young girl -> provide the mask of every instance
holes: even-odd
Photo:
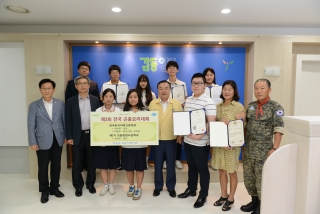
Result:
[[[136,87],[137,91],[141,94],[142,102],[144,106],[144,107],[148,108],[148,107],[150,103],[153,99],[156,99],[156,97],[155,93],[151,91],[151,88],[148,76],[144,74],[143,74],[139,76],[138,79]],[[147,169],[149,168],[148,161],[148,160],[150,153],[150,146],[148,146],[146,152],[146,157]]]
[[[103,181],[104,182],[104,186],[100,193],[101,196],[105,195],[108,191],[113,196],[116,192],[113,185],[115,178],[116,174],[116,170],[120,165],[118,146],[106,146],[104,147],[94,147],[93,158],[93,166],[100,169],[100,173]],[[116,98],[115,92],[112,89],[108,88],[103,91],[102,98],[103,106],[97,109],[96,108],[96,112],[119,112],[122,110],[114,106],[113,102]],[[108,178],[108,168],[110,171],[110,181]]]
[[[224,204],[222,210],[227,211],[231,209],[231,206],[234,202],[234,197],[238,182],[237,173],[238,168],[240,151],[240,147],[227,148],[219,147],[213,147],[213,152],[211,160],[211,164],[217,169],[219,169],[219,173],[221,193],[221,197],[214,204],[214,206],[220,206]],[[223,83],[222,89],[222,93],[220,97],[223,99],[223,102],[217,104],[216,113],[216,120],[221,121],[228,125],[231,120],[245,119],[245,111],[243,106],[241,103],[237,102],[240,98],[238,92],[236,83],[232,80],[228,80]],[[230,195],[227,194],[228,174],[230,178]]]
[[[128,198],[133,196],[133,200],[139,200],[141,196],[142,192],[141,187],[144,176],[144,172],[147,168],[145,159],[146,155],[146,146],[122,146],[122,167],[126,172],[128,181],[130,185],[127,194]],[[140,93],[135,89],[130,89],[127,95],[126,102],[123,111],[131,111],[136,112],[145,110],[145,107],[143,106]],[[137,183],[137,188],[135,188],[134,181],[134,171],[136,171]]]

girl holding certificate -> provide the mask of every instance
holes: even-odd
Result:
[[[136,87],[137,91],[141,94],[142,102],[144,106],[144,107],[148,108],[149,105],[152,100],[156,99],[156,95],[151,90],[151,88],[148,76],[144,74],[143,74],[139,76],[138,79]],[[148,146],[146,152],[146,158],[147,168],[149,168],[148,164],[148,160],[150,153],[150,146]]]
[[[100,172],[104,185],[103,189],[100,191],[100,195],[103,196],[108,192],[113,196],[116,192],[113,185],[115,178],[116,174],[116,170],[120,165],[120,161],[119,157],[118,146],[106,146],[104,147],[94,147],[93,156],[93,164],[94,168],[99,168]],[[102,101],[104,105],[96,110],[96,112],[119,112],[122,110],[116,107],[113,103],[116,97],[114,90],[108,88],[103,91],[102,96]],[[110,180],[108,178],[110,174]],[[108,174],[108,169],[110,170]]]
[[[144,172],[147,168],[145,159],[146,155],[146,146],[122,146],[122,167],[126,172],[127,178],[130,185],[127,194],[128,197],[133,197],[133,200],[140,200],[142,192],[141,187],[143,180],[144,176]],[[126,102],[123,111],[131,111],[136,112],[146,110],[142,103],[141,94],[135,89],[130,89],[127,95]],[[134,181],[134,171],[136,171],[137,183],[137,188],[135,188]]]
[[[234,202],[234,196],[238,183],[237,172],[239,161],[240,147],[227,148],[219,147],[213,147],[213,150],[211,160],[211,164],[214,168],[219,169],[219,173],[221,192],[221,197],[214,204],[214,206],[220,206],[224,204],[222,208],[223,211],[227,211],[231,209],[231,206]],[[223,83],[221,96],[223,102],[217,104],[217,111],[216,120],[221,121],[228,125],[230,120],[237,120],[241,119],[244,120],[245,116],[245,111],[243,105],[237,101],[240,99],[235,81],[231,80],[228,80]],[[227,192],[228,176],[229,173],[230,181],[230,193],[228,196]]]

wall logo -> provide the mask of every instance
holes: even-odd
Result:
[[[164,72],[166,71],[166,66],[167,62],[172,61],[176,61],[176,58],[160,57],[140,57],[139,60],[143,61],[144,65],[143,64],[142,69],[144,72],[148,72],[150,71],[155,72],[159,69]]]
[[[229,70],[228,69],[228,66],[232,64],[233,64],[234,60],[230,61],[232,62],[227,62],[223,60],[223,62],[226,66],[225,71]]]

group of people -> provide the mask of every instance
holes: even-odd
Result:
[[[49,199],[49,194],[58,197],[65,196],[59,189],[60,167],[62,147],[64,143],[72,145],[72,181],[77,198],[81,196],[84,183],[91,194],[95,193],[96,167],[100,172],[104,185],[100,193],[101,197],[108,192],[112,195],[116,193],[114,183],[117,170],[121,167],[126,173],[129,185],[127,196],[137,200],[141,198],[144,172],[148,167],[148,158],[150,151],[150,147],[144,146],[122,146],[122,150],[118,146],[90,147],[90,112],[148,111],[158,111],[159,119],[159,144],[154,147],[154,189],[153,196],[159,196],[164,187],[163,174],[163,168],[167,168],[166,187],[170,197],[176,197],[175,187],[176,183],[176,177],[175,166],[179,169],[183,167],[180,161],[182,145],[183,142],[188,166],[188,180],[186,190],[177,197],[184,198],[197,195],[198,178],[200,174],[200,191],[193,207],[198,208],[204,205],[209,192],[210,176],[208,165],[208,154],[212,152],[211,159],[211,166],[219,171],[221,196],[213,205],[222,207],[223,212],[230,210],[235,200],[234,197],[238,182],[237,173],[241,147],[214,147],[210,149],[209,142],[210,134],[191,134],[184,136],[174,136],[173,131],[173,111],[191,111],[201,109],[205,109],[207,127],[209,131],[209,122],[221,121],[227,124],[231,121],[240,119],[244,121],[246,143],[243,149],[244,184],[253,201],[239,208],[245,212],[260,213],[261,187],[261,181],[263,164],[270,155],[279,148],[283,131],[284,124],[282,118],[284,111],[280,104],[270,100],[271,85],[268,79],[258,79],[254,85],[256,101],[249,103],[247,110],[237,101],[240,99],[236,82],[232,80],[228,80],[223,83],[221,95],[222,103],[216,103],[205,94],[205,87],[210,86],[216,86],[215,73],[212,68],[206,68],[203,73],[195,73],[191,79],[192,96],[188,97],[185,83],[177,79],[176,75],[179,69],[178,63],[170,60],[165,67],[169,76],[168,80],[162,80],[157,83],[158,99],[151,90],[148,76],[143,74],[139,76],[135,90],[130,88],[124,103],[115,103],[116,97],[115,91],[107,87],[108,84],[124,84],[119,79],[121,72],[120,66],[112,65],[109,69],[110,81],[103,85],[100,94],[96,82],[89,80],[90,66],[89,62],[80,62],[78,66],[79,76],[68,82],[66,93],[66,102],[65,107],[63,101],[53,98],[56,83],[49,79],[44,79],[39,82],[39,89],[42,97],[29,105],[28,120],[28,128],[29,144],[32,150],[37,151],[39,190],[41,194],[40,203],[46,203]],[[171,97],[171,88],[177,85],[184,85],[186,98],[183,104]],[[83,161],[88,172],[85,183],[81,174]],[[228,174],[230,178],[230,193],[227,192]],[[48,176],[48,166],[50,162],[50,183]],[[134,183],[134,175],[136,175],[137,184]]]

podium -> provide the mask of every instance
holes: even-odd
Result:
[[[268,158],[264,166],[262,182],[262,196],[261,213],[301,214],[308,213],[319,213],[320,195],[320,116],[289,116],[284,117],[285,127],[288,131],[287,137],[289,144],[280,148]]]

